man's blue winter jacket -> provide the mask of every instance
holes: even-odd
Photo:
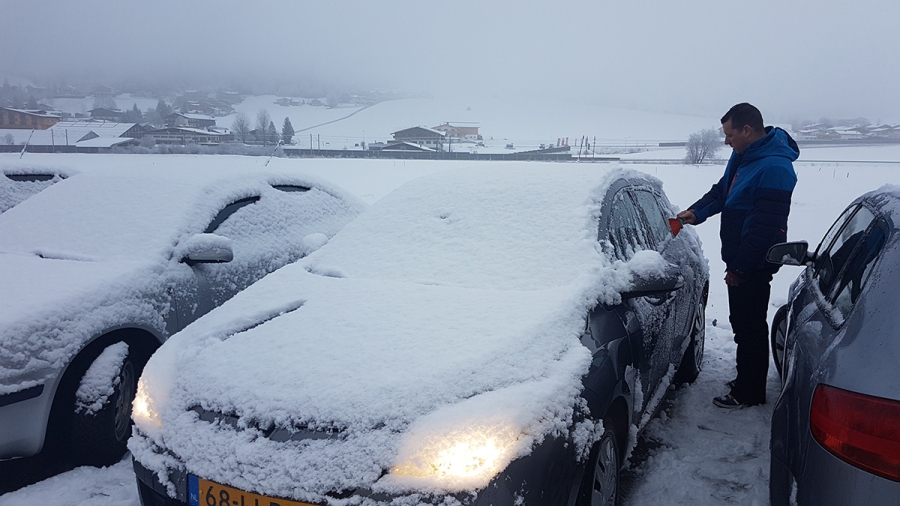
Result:
[[[721,212],[721,224],[722,258],[728,270],[738,275],[764,270],[772,272],[777,271],[778,265],[767,262],[764,257],[771,246],[786,240],[787,223],[792,193],[797,180],[792,163],[799,157],[799,147],[787,132],[779,128],[766,127],[766,136],[750,144],[743,154],[733,152],[722,178],[699,200],[691,206],[699,224],[714,214]]]

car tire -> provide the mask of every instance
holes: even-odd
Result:
[[[772,355],[779,377],[783,377],[783,370],[785,343],[787,332],[787,319],[788,305],[784,305],[777,310],[774,316],[770,334]]]
[[[705,348],[705,338],[706,322],[705,313],[708,296],[708,287],[705,287],[695,314],[691,329],[690,342],[683,356],[680,364],[673,378],[673,383],[677,386],[693,383],[697,378],[702,368],[702,364]]]
[[[72,429],[72,448],[75,459],[80,463],[99,467],[111,465],[119,461],[127,450],[126,444],[131,435],[132,424],[131,419],[132,403],[136,394],[137,378],[136,368],[130,353],[123,362],[118,375],[119,381],[104,405],[94,413],[83,413],[73,412]]]
[[[619,439],[612,421],[608,419],[603,422],[604,432],[600,440],[595,443],[589,455],[584,474],[579,501],[579,506],[617,506],[620,502],[620,480],[621,452],[619,446]]]

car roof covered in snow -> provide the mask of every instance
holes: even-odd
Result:
[[[202,231],[222,207],[236,200],[268,192],[280,193],[272,185],[299,185],[317,188],[354,203],[359,202],[356,198],[329,184],[293,171],[251,169],[232,164],[226,167],[194,166],[179,163],[142,170],[100,168],[78,173],[43,190],[0,216],[0,253],[45,254],[57,257],[89,260],[116,257],[139,258],[171,248],[181,239]]]

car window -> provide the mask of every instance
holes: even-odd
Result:
[[[306,192],[311,189],[308,187],[297,185],[273,185],[273,188],[285,192]]]
[[[830,298],[836,310],[846,317],[858,299],[864,285],[887,239],[889,228],[883,220],[878,220],[864,235],[846,263],[842,272],[838,277]]]
[[[647,222],[653,246],[657,246],[664,240],[672,237],[672,233],[668,223],[666,214],[664,213],[656,196],[651,192],[644,190],[636,190],[632,193],[639,207],[643,212]]]
[[[853,205],[846,208],[843,212],[829,229],[816,249],[816,255],[818,258],[818,253],[823,251],[823,248],[828,247],[845,224],[854,213],[855,213],[859,206],[857,205]]]
[[[260,199],[259,195],[238,200],[224,207],[209,224],[204,232],[205,233],[214,233],[217,228],[234,213],[240,209],[256,202]]]
[[[613,246],[617,257],[623,260],[630,259],[636,251],[649,249],[654,242],[650,237],[642,220],[640,213],[627,189],[622,189],[614,196],[608,224],[609,239]]]
[[[856,248],[864,237],[865,232],[872,223],[875,217],[871,211],[861,205],[846,221],[837,233],[834,234],[828,247],[818,255],[816,262],[816,273],[820,290],[824,294],[830,294],[835,281],[847,263]],[[830,230],[822,244],[827,244],[826,240],[833,234]]]

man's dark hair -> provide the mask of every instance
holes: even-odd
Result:
[[[741,103],[732,107],[721,119],[721,123],[723,124],[730,120],[732,128],[736,130],[742,130],[744,126],[748,125],[757,132],[764,133],[765,129],[763,119],[760,111],[754,106],[748,103]]]

